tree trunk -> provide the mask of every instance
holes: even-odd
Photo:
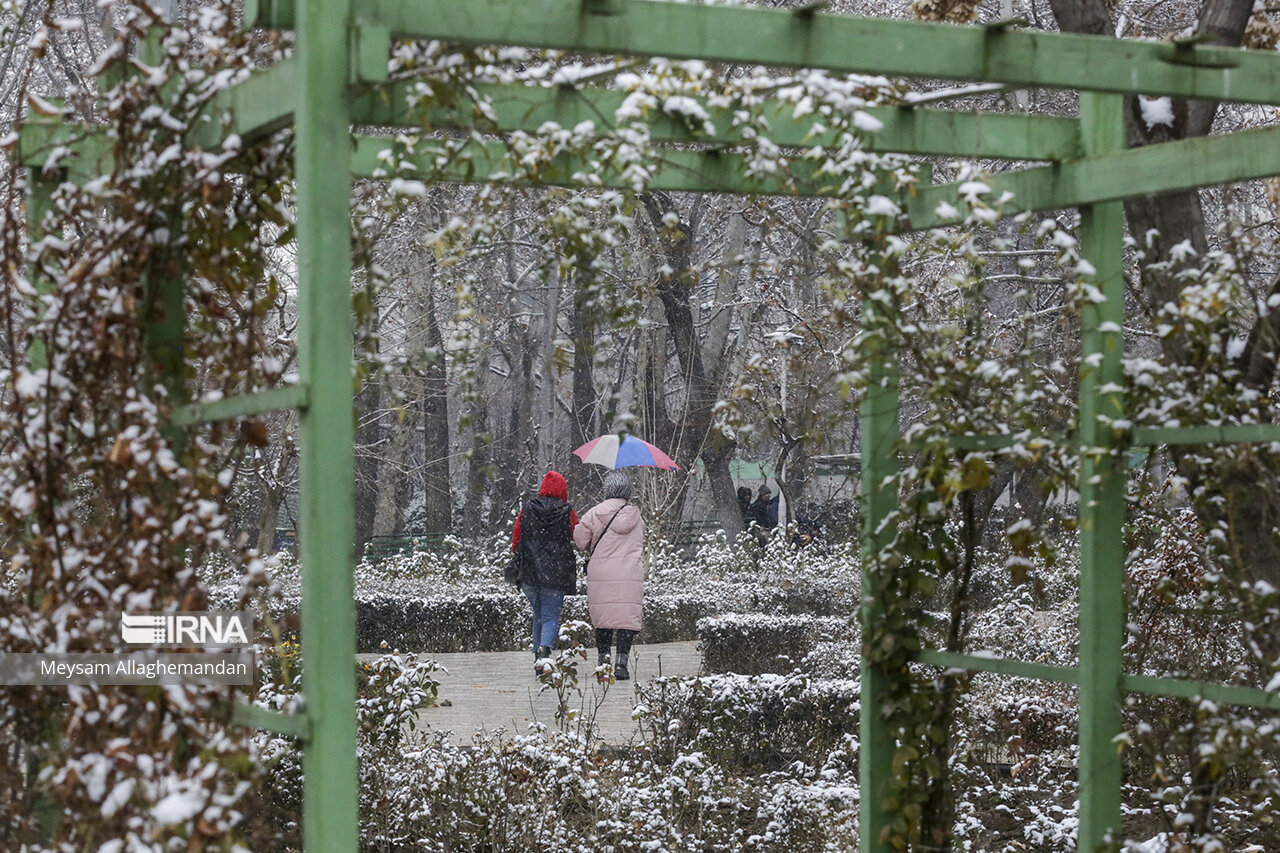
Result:
[[[537,415],[537,466],[542,469],[555,468],[557,462],[555,453],[556,391],[558,372],[556,358],[561,281],[557,268],[553,267],[552,273],[546,289],[541,328],[542,371]]]
[[[687,440],[679,444],[677,462],[688,471],[692,469],[695,458],[700,458],[706,468],[717,513],[731,537],[742,532],[742,522],[728,465],[736,449],[736,443],[716,426],[713,415],[720,397],[719,378],[706,364],[695,330],[690,298],[696,281],[692,266],[693,224],[680,217],[674,228],[668,228],[663,219],[669,214],[680,215],[673,201],[664,193],[650,193],[641,197],[666,258],[665,270],[657,276],[656,287],[665,315],[679,365],[686,382],[687,405],[680,429]]]
[[[382,436],[381,418],[379,412],[381,404],[381,387],[373,382],[367,382],[355,398],[356,436],[354,523],[355,533],[355,554],[362,554],[365,545],[372,534],[374,514],[377,497],[377,482],[379,459],[376,450]]]
[[[391,426],[388,450],[381,458],[377,485],[378,489],[372,531],[373,536],[395,535],[401,531],[403,522],[403,512],[409,479],[405,474],[405,462],[410,456],[410,448],[416,433],[418,419],[410,409],[392,412],[394,419]]]
[[[603,425],[597,421],[598,399],[594,378],[596,310],[591,300],[591,281],[579,276],[575,281],[573,312],[570,319],[574,346],[572,415],[570,419],[571,447],[576,448],[600,434]],[[586,495],[597,482],[591,470],[572,454],[566,461],[565,472],[571,495]]]
[[[264,486],[262,500],[262,510],[259,520],[256,545],[258,553],[264,555],[274,553],[275,533],[279,511],[279,503],[282,497],[275,489]]]
[[[507,383],[513,390],[505,426],[506,434],[496,441],[498,478],[490,511],[490,526],[507,525],[511,514],[521,503],[523,485],[521,480],[533,455],[532,412],[534,351],[529,336],[511,320],[509,327],[509,346],[503,350],[514,380]]]
[[[486,346],[478,354],[479,365],[475,398],[468,405],[468,417],[471,433],[471,451],[468,458],[467,487],[461,520],[461,525],[466,534],[473,537],[483,534],[486,528],[483,506],[484,497],[492,479],[493,437],[490,431],[489,400],[488,396],[490,352]]]
[[[452,492],[450,482],[450,433],[447,394],[447,371],[444,352],[444,344],[437,315],[433,290],[428,283],[426,309],[426,342],[430,356],[424,371],[422,404],[424,435],[424,467],[425,524],[427,533],[446,533],[452,530]]]
[[[281,451],[273,470],[262,477],[261,515],[259,521],[257,536],[257,549],[260,554],[275,553],[275,532],[279,522],[280,505],[289,492],[289,482],[288,478],[297,458],[297,446],[290,427],[282,430],[278,445]]]

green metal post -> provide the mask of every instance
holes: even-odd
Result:
[[[44,177],[38,168],[32,167],[27,170],[29,187],[26,199],[26,225],[29,244],[43,237],[45,232],[43,225],[46,215],[53,212],[52,194],[62,179],[61,173],[53,177]],[[28,362],[31,370],[36,370],[46,367],[48,363],[48,354],[43,340],[33,339],[28,349]],[[27,267],[31,285],[34,289],[43,294],[51,291],[53,285],[32,264]]]
[[[156,365],[169,396],[169,407],[178,407],[186,402],[184,337],[185,333],[184,274],[181,258],[167,247],[157,247],[147,274],[141,317],[144,327],[144,344],[148,358]],[[186,431],[171,422],[162,432],[178,458],[184,454]],[[170,214],[168,226],[172,235],[179,235],[183,230],[182,212],[174,209]]]
[[[28,190],[25,200],[25,217],[28,245],[42,238],[45,234],[44,222],[46,214],[53,212],[52,194],[62,176],[44,177],[38,167],[28,167]],[[45,794],[39,794],[33,805],[33,812],[39,827],[38,837],[44,842],[51,842],[64,814],[63,810]],[[27,352],[27,367],[32,371],[47,367],[49,359],[44,340],[36,338],[30,341]],[[28,268],[29,283],[38,292],[43,295],[52,291],[52,283],[40,273],[33,263]],[[28,780],[36,780],[43,765],[36,754],[29,754],[25,761]],[[30,538],[34,519],[29,519],[21,535]]]
[[[171,406],[180,406],[186,401],[184,346],[185,322],[184,299],[184,280],[179,260],[166,251],[165,256],[154,264],[147,282],[143,317],[145,344],[148,356],[159,367]],[[175,448],[175,453],[181,455],[182,431],[170,427],[168,436]],[[179,213],[178,220],[170,226],[178,229],[182,227]]]
[[[354,453],[353,448],[350,199],[350,142],[348,84],[350,9],[346,0],[311,0],[297,4],[297,60],[301,71],[296,114],[297,237],[299,257],[299,364],[302,381],[310,390],[309,407],[301,413],[299,462],[301,509],[303,688],[312,736],[304,751],[303,841],[305,853],[353,853],[357,850],[358,828],[355,696],[355,623],[352,558]]]
[[[861,481],[863,524],[862,538],[861,617],[864,637],[869,636],[869,627],[881,619],[884,613],[877,594],[877,578],[870,570],[878,556],[894,537],[882,524],[898,507],[898,464],[896,447],[899,436],[899,374],[894,345],[897,338],[890,307],[869,298],[863,305],[864,333],[867,337],[868,385],[861,410]],[[859,807],[860,853],[886,853],[891,849],[881,837],[890,820],[883,806],[891,773],[896,741],[880,712],[888,695],[886,675],[869,665],[865,653],[861,658],[861,689],[859,775],[861,795]]]
[[[171,236],[170,245],[154,247],[149,264],[141,314],[144,331],[144,341],[148,358],[158,367],[172,407],[180,406],[186,401],[184,337],[185,333],[184,274],[181,254],[169,246],[176,244],[184,228],[181,206],[173,205],[167,212],[166,228]],[[138,56],[149,65],[158,66],[164,62],[163,48],[164,28],[152,27],[137,48]],[[177,456],[181,457],[186,432],[171,424],[164,431]],[[174,96],[179,81],[173,78],[161,90],[161,98],[166,100]]]
[[[1081,206],[1081,253],[1096,269],[1092,281],[1105,299],[1100,302],[1086,299],[1082,317],[1079,432],[1082,448],[1080,499],[1080,581],[1079,782],[1080,788],[1078,850],[1092,853],[1120,840],[1122,761],[1115,738],[1121,733],[1124,551],[1123,542],[1125,467],[1117,448],[1116,430],[1102,420],[1123,418],[1122,382],[1123,334],[1123,209],[1120,201]],[[1121,95],[1081,93],[1082,139],[1087,155],[1107,153],[1125,147]]]

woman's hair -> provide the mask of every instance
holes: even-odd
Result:
[[[632,492],[632,485],[628,476],[620,470],[612,470],[606,474],[603,484],[604,499],[616,498],[629,499]]]

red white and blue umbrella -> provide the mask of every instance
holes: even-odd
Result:
[[[573,451],[584,463],[595,464],[614,469],[631,466],[644,466],[675,470],[679,467],[666,453],[654,446],[634,436],[610,434],[592,440]]]

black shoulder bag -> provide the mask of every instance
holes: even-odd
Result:
[[[519,588],[525,581],[525,570],[521,554],[521,548],[517,543],[504,570],[504,577],[505,581]],[[523,506],[519,517],[523,517]]]
[[[593,542],[591,547],[588,551],[589,557],[594,554],[594,551],[598,545],[621,510],[629,504],[624,500],[624,504],[615,512],[608,522],[598,538]]]

